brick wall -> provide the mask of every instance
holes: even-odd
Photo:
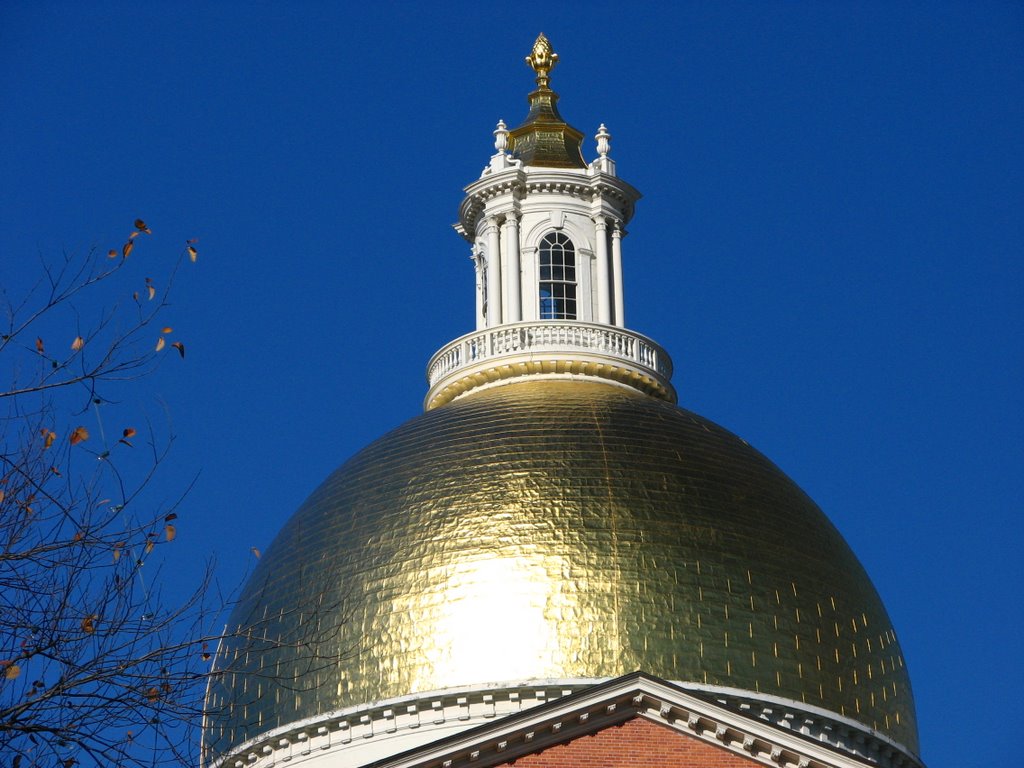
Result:
[[[518,768],[639,768],[647,766],[661,768],[749,768],[761,765],[754,760],[736,755],[721,747],[703,742],[641,717],[637,717],[624,723],[517,760],[504,765],[514,765]]]

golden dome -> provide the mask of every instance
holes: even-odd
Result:
[[[367,447],[331,475],[298,510],[259,562],[231,619],[232,626],[249,626],[249,642],[221,648],[218,666],[225,671],[207,703],[223,715],[208,722],[206,745],[219,755],[262,732],[337,709],[428,691],[552,680],[612,678],[638,669],[670,680],[730,688],[783,698],[859,721],[917,752],[917,733],[909,679],[888,616],[869,579],[845,542],[814,503],[771,462],[734,435],[697,415],[634,391],[601,382],[516,382],[476,393],[424,413]]]

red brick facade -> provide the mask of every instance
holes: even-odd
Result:
[[[754,760],[736,755],[721,747],[707,743],[641,717],[637,717],[624,723],[517,760],[506,764],[518,768],[669,768],[748,768],[761,765]]]

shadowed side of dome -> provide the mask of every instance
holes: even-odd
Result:
[[[602,383],[526,381],[480,391],[420,415],[365,449],[329,477],[300,508],[264,555],[230,622],[248,628],[247,640],[225,645],[218,654],[219,683],[211,687],[209,705],[223,714],[209,721],[204,745],[216,756],[269,729],[343,708],[417,693],[455,688],[615,677],[638,669],[670,680],[774,696],[851,718],[916,752],[917,736],[909,678],[888,617],[865,572],[833,526],[807,496],[768,460],[737,437],[699,416],[623,387]]]

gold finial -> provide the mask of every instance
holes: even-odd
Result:
[[[526,57],[526,63],[537,73],[536,82],[540,90],[548,90],[549,74],[558,61],[558,55],[553,50],[550,42],[542,32],[534,43],[530,56]]]

